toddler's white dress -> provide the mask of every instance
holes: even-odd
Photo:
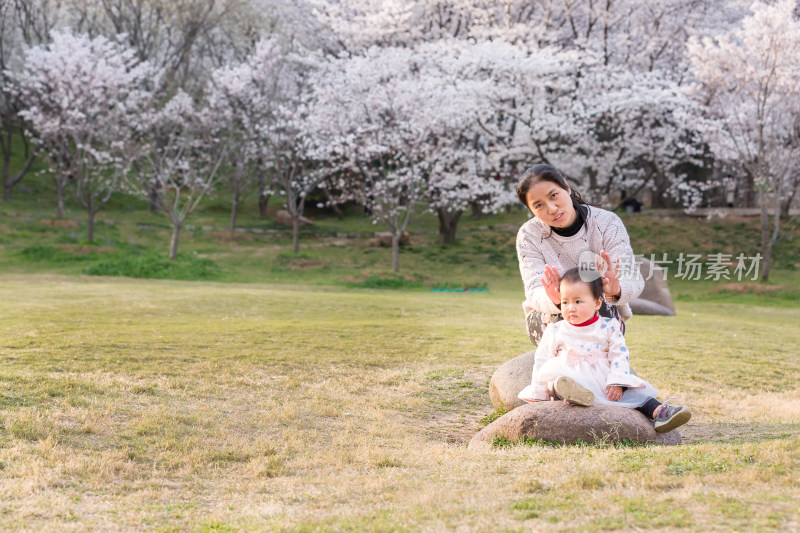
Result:
[[[561,376],[567,376],[593,392],[596,403],[635,408],[644,405],[648,399],[657,397],[658,393],[650,384],[630,373],[629,354],[617,319],[596,316],[594,320],[584,325],[574,325],[564,320],[548,325],[536,350],[532,382],[519,393],[518,398],[530,402],[548,400],[547,383]],[[627,387],[619,401],[609,401],[606,397],[605,388],[612,385]]]

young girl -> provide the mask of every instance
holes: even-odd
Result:
[[[560,281],[561,310],[564,320],[548,325],[535,354],[532,383],[519,393],[520,399],[530,402],[554,399],[588,407],[594,402],[637,409],[655,422],[655,431],[660,433],[667,432],[687,422],[692,414],[688,407],[662,404],[655,399],[658,393],[650,384],[630,373],[628,352],[619,322],[614,318],[600,317],[597,312],[603,303],[602,280],[598,277],[592,281],[584,281],[578,269],[574,268],[564,273]]]

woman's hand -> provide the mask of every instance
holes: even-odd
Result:
[[[602,277],[602,289],[607,298],[615,300],[621,297],[621,290],[618,275],[620,261],[618,257],[614,263],[608,253],[601,251],[599,255],[599,262],[596,255],[597,268]]]
[[[621,386],[608,386],[605,390],[608,401],[619,401],[623,395],[623,391]]]
[[[557,270],[550,266],[546,265],[544,275],[541,279],[542,284],[549,298],[556,306],[560,306],[561,302],[560,289],[560,276]]]

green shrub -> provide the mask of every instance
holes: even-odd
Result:
[[[345,284],[350,287],[381,289],[413,289],[422,287],[422,279],[418,276],[412,276],[408,277],[397,274],[393,274],[375,275],[373,274],[360,281],[349,282]]]
[[[216,279],[220,274],[220,269],[212,260],[189,254],[179,253],[175,260],[171,260],[166,256],[156,253],[147,253],[106,260],[86,268],[84,272],[89,275],[102,276],[113,276],[154,279],[203,280]]]
[[[32,261],[43,261],[52,259],[55,254],[55,249],[51,246],[38,245],[24,248],[20,253],[25,259]]]

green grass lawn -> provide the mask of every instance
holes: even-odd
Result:
[[[687,443],[678,447],[550,446],[521,445],[481,451],[468,450],[466,444],[491,412],[487,383],[495,367],[528,348],[516,290],[460,294],[281,284],[165,281],[42,274],[0,275],[0,528],[9,530],[304,531],[421,530],[600,530],[787,531],[798,527],[800,424],[799,308],[679,300],[677,317],[635,317],[629,324],[628,340],[637,371],[659,388],[662,397],[674,396],[693,407],[695,415],[683,432]]]

